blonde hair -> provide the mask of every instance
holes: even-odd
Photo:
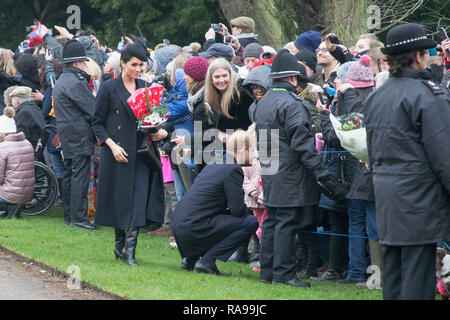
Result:
[[[12,86],[7,88],[4,92],[4,101],[6,106],[8,107],[12,107],[12,99],[10,95],[11,92],[18,87],[17,84],[16,86]]]
[[[8,50],[1,48],[0,49],[0,70],[4,72],[9,76],[15,76],[17,75],[17,71],[14,65],[14,61],[11,56]]]
[[[173,85],[176,81],[175,76],[175,71],[180,68],[183,68],[185,62],[192,57],[191,55],[184,53],[182,53],[175,56],[172,61],[173,63],[172,67],[172,71],[170,73],[170,78],[169,78]]]
[[[229,109],[231,101],[235,99],[239,100],[240,96],[239,91],[237,86],[238,76],[232,69],[230,63],[223,58],[217,58],[209,65],[206,76],[205,85],[205,96],[204,101],[218,114],[222,114],[229,118],[232,118],[229,113]],[[214,87],[212,77],[213,73],[220,68],[224,69],[229,72],[230,76],[229,84],[225,92],[221,93]]]
[[[10,106],[6,106],[3,111],[5,116],[9,118],[13,118],[15,114],[15,112],[14,108]],[[14,134],[16,133],[0,133],[0,143],[4,141],[4,139],[7,135]]]
[[[254,136],[251,132],[238,129],[231,136],[227,138],[226,145],[226,150],[236,156],[239,152],[243,149],[251,151],[255,142],[255,140]]]
[[[198,52],[201,48],[201,44],[197,42],[193,42],[189,44],[189,46],[192,52],[197,53],[198,53]]]
[[[89,57],[88,56],[88,61],[84,62],[86,63],[86,73],[90,75],[92,79],[101,80],[102,73],[101,70],[100,66],[92,59]]]

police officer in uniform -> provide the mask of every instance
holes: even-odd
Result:
[[[87,215],[88,203],[88,193],[90,158],[93,150],[94,138],[91,123],[93,109],[95,98],[89,86],[90,76],[85,72],[86,68],[85,61],[88,61],[84,48],[78,40],[70,40],[63,46],[63,57],[64,69],[53,90],[54,108],[58,131],[63,150],[64,166],[63,183],[64,187],[62,191],[64,216],[66,224],[91,230],[98,228],[90,223]]]
[[[250,111],[250,116],[256,124],[256,131],[261,167],[261,172],[264,195],[264,202],[268,209],[268,215],[263,224],[260,254],[260,262],[261,266],[260,281],[268,283],[272,282],[301,287],[310,287],[309,283],[298,280],[295,270],[296,257],[295,252],[295,233],[299,231],[300,223],[306,207],[317,205],[319,201],[318,182],[323,187],[323,191],[329,196],[336,199],[343,199],[346,192],[324,168],[320,157],[315,148],[313,123],[308,105],[296,95],[297,77],[301,75],[297,59],[286,49],[281,49],[274,59],[270,76],[273,80],[272,86],[258,104],[255,110]]]
[[[370,166],[372,170],[376,204],[376,218],[379,236],[383,254],[383,298],[388,300],[397,299],[417,300],[422,299],[434,299],[436,284],[435,267],[436,243],[443,240],[449,228],[448,222],[450,210],[450,97],[448,93],[430,80],[433,73],[426,69],[427,63],[428,49],[436,46],[435,42],[427,38],[423,26],[411,23],[392,28],[387,35],[387,46],[381,50],[386,54],[389,67],[390,79],[367,99],[364,112],[366,125]]]

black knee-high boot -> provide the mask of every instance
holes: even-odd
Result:
[[[124,261],[130,265],[134,266],[138,266],[138,265],[135,260],[135,251],[137,243],[137,240],[139,232],[139,228],[132,228],[126,232],[125,241],[125,245],[123,249],[123,253]]]
[[[123,251],[124,246],[125,244],[125,240],[126,232],[123,230],[116,228],[115,229],[115,243],[114,252],[116,259],[119,259],[124,260]]]

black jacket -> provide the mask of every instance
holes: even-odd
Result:
[[[21,104],[15,109],[15,114],[14,118],[16,122],[17,132],[22,132],[25,134],[25,138],[31,143],[35,150],[38,141],[42,134],[45,123],[42,113],[38,106],[32,101],[28,101]]]
[[[16,76],[10,76],[6,74],[2,71],[0,71],[0,115],[4,114],[3,113],[3,109],[5,108],[4,95],[4,91],[8,88],[15,85],[20,86],[24,86],[22,77],[19,72]]]
[[[319,155],[315,147],[315,138],[309,106],[295,95],[295,89],[291,84],[274,80],[271,88],[258,103],[254,117],[261,167],[261,173],[265,205],[272,207],[295,207],[317,205],[319,200],[319,194],[316,179],[324,169]]]
[[[96,97],[93,116],[93,129],[101,147],[95,221],[98,225],[113,226],[125,230],[134,227],[144,226],[153,223],[162,225],[164,214],[164,187],[162,175],[162,171],[150,171],[148,167],[142,165],[142,160],[138,159],[137,151],[140,147],[144,137],[137,130],[137,120],[131,108],[127,102],[130,94],[123,84],[122,75],[116,78],[102,83]],[[128,163],[120,163],[115,160],[111,150],[104,142],[109,138],[123,148],[127,154]],[[136,82],[136,89],[143,88],[146,83],[138,78]],[[159,156],[158,150],[154,150],[158,158]]]
[[[243,182],[244,176],[242,169],[231,160],[223,164],[215,164],[207,165],[197,177],[194,183],[189,189],[177,206],[171,217],[171,227],[180,252],[182,257],[201,256],[214,245],[236,230],[248,213],[244,200]]]
[[[54,106],[54,110],[56,118],[57,128],[64,153],[64,158],[72,158],[78,156],[91,156],[93,149],[94,138],[91,126],[92,113],[94,108],[95,98],[89,86],[88,77],[86,73],[75,67],[71,66],[65,66],[63,72],[57,81],[53,90]]]
[[[427,74],[411,68],[405,68],[401,77],[392,77],[366,100],[365,117],[370,165],[372,169],[376,203],[376,217],[379,237],[382,244],[396,246],[433,244],[442,240],[449,228],[448,221],[450,210],[450,95],[444,90],[423,76]]]

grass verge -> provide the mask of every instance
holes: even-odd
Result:
[[[311,288],[296,288],[283,285],[271,285],[259,283],[259,274],[251,270],[248,264],[228,263],[217,262],[219,270],[232,275],[228,277],[220,277],[185,271],[179,267],[180,259],[178,251],[169,247],[168,237],[152,236],[142,232],[139,236],[136,257],[139,267],[131,267],[120,261],[116,261],[113,254],[114,236],[114,228],[102,227],[96,232],[68,226],[63,221],[62,208],[54,208],[43,217],[29,217],[23,216],[19,219],[8,220],[0,219],[0,245],[21,255],[62,271],[66,272],[70,266],[79,266],[82,280],[113,294],[131,299],[184,300],[267,300],[378,300],[382,298],[381,290],[363,290],[354,288],[354,285],[341,285],[331,282],[311,281]]]

